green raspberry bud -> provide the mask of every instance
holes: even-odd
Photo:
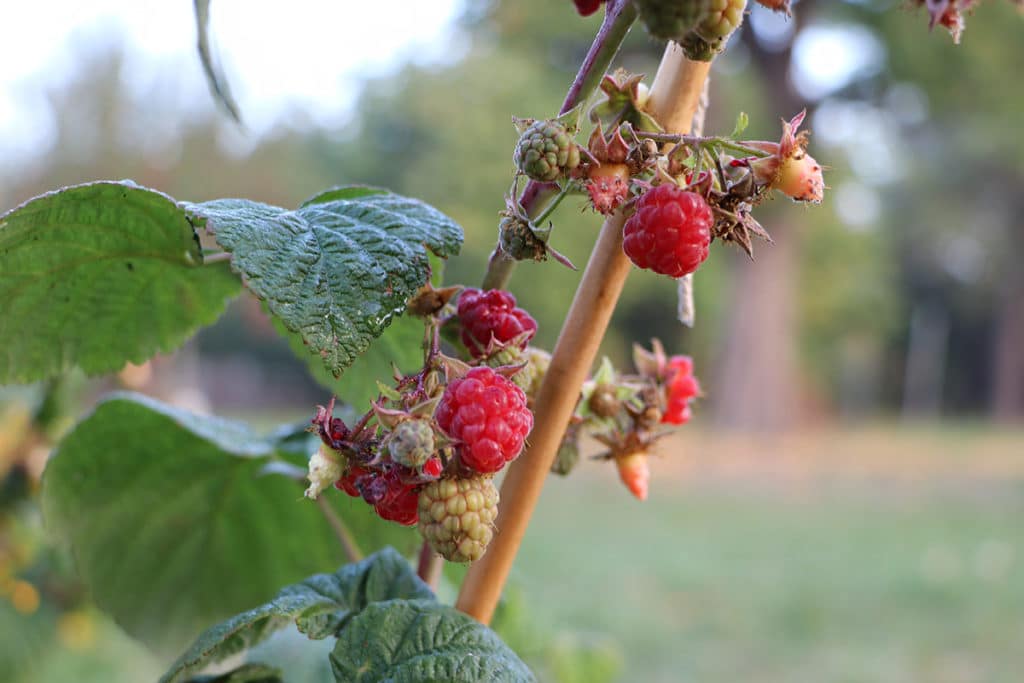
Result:
[[[725,49],[726,42],[726,37],[721,37],[712,41],[708,41],[695,32],[691,31],[684,37],[680,43],[687,58],[694,61],[710,61]]]
[[[699,23],[695,26],[694,31],[707,41],[712,42],[717,39],[728,37],[742,22],[747,0],[710,0],[707,11]]]
[[[529,125],[521,135],[515,148],[514,161],[518,170],[533,180],[551,183],[578,166],[580,162],[580,154],[579,149],[572,136],[564,126],[553,120],[540,120]]]
[[[528,221],[514,215],[505,215],[499,223],[499,244],[501,251],[509,257],[516,260],[528,260],[543,261],[546,256],[546,246],[537,236]]]
[[[490,476],[477,476],[467,478],[443,479],[427,483],[420,492],[418,506],[420,533],[433,550],[449,561],[462,563],[475,561],[482,557],[493,535],[493,523],[496,517],[499,494]]]
[[[674,40],[678,41],[705,16],[710,0],[634,0],[641,20],[652,37],[664,40]]]
[[[433,454],[435,450],[434,432],[430,424],[424,420],[413,419],[400,422],[391,433],[388,439],[388,450],[394,462],[413,468],[422,466]]]
[[[542,349],[530,346],[525,350],[524,355],[528,365],[518,374],[523,375],[522,380],[513,379],[521,387],[530,399],[535,399],[550,365],[551,359],[551,354]]]

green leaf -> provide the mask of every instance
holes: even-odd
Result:
[[[189,205],[200,220],[205,220],[222,248],[232,253],[232,266],[244,276],[246,286],[265,302],[270,312],[290,331],[298,333],[311,352],[319,356],[330,373],[337,378],[404,309],[407,301],[430,277],[429,251],[443,258],[459,251],[463,237],[461,228],[448,217],[424,203],[374,188],[359,187],[330,189],[293,211],[246,200],[228,199]]]
[[[188,683],[283,683],[282,672],[278,668],[256,663],[250,663],[237,668],[227,673],[216,676],[203,676],[189,679]]]
[[[139,363],[158,352],[172,350],[202,326],[212,323],[223,311],[227,301],[239,292],[239,282],[226,263],[205,264],[193,227],[182,208],[168,196],[127,182],[103,182],[70,187],[39,196],[0,217],[0,296],[4,309],[0,324],[0,383],[35,381],[60,374],[77,365],[91,375],[120,369],[128,361]]]
[[[394,600],[372,604],[348,621],[339,634],[337,643],[330,657],[336,681],[388,681],[392,683],[411,683],[423,681],[490,682],[519,682],[536,680],[528,668],[501,640],[495,633],[467,615],[438,603],[419,600]]]
[[[335,573],[312,576],[299,584],[283,588],[271,602],[234,617],[205,631],[161,679],[161,683],[176,683],[192,673],[261,642],[274,632],[293,623],[311,639],[321,639],[335,635],[345,621],[374,602],[399,598],[433,600],[433,593],[414,573],[405,559],[393,548],[387,548],[360,562],[344,566]]]
[[[737,119],[733,131],[729,137],[738,138],[747,128],[749,124],[749,118],[746,112],[741,112],[737,115]]]
[[[141,396],[118,395],[102,403],[64,439],[47,465],[43,480],[42,503],[49,527],[72,547],[78,570],[99,606],[114,616],[129,633],[161,651],[179,652],[205,626],[270,599],[279,588],[325,568],[338,566],[344,559],[337,540],[316,504],[301,497],[302,484],[270,472],[278,457],[291,448],[288,429],[267,438],[258,437],[244,424],[189,414]],[[410,529],[379,520],[367,504],[338,493],[329,496],[333,506],[363,548],[372,550],[388,544],[412,550],[415,534]]]
[[[378,381],[389,383],[396,365],[402,373],[411,373],[421,366],[423,361],[422,345],[424,334],[423,321],[408,314],[396,319],[370,347],[337,379],[325,369],[319,358],[311,355],[298,334],[289,332],[278,319],[272,318],[276,329],[288,339],[289,345],[295,354],[307,360],[310,373],[315,380],[360,414],[370,408],[369,403],[379,395]]]
[[[215,100],[235,122],[241,123],[239,108],[230,90],[228,82],[213,52],[211,45],[209,33],[209,17],[211,0],[194,0],[194,10],[197,32],[197,48],[202,66],[209,86]]]

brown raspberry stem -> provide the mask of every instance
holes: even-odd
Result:
[[[444,564],[444,559],[433,550],[428,541],[424,541],[421,547],[418,560],[417,574],[436,594]]]
[[[596,89],[618,51],[621,44],[637,17],[637,12],[631,0],[608,0],[605,18],[563,102],[559,114],[564,114],[589,97]],[[519,200],[522,207],[531,218],[535,218],[559,191],[557,184],[530,181]],[[490,257],[487,271],[481,285],[482,289],[505,289],[517,262],[507,257],[496,247]]]
[[[351,532],[337,513],[330,505],[326,496],[318,496],[316,500],[326,520],[335,534],[349,563],[358,562],[365,557]]]
[[[605,221],[556,344],[549,367],[535,403],[536,424],[529,438],[529,446],[510,467],[503,483],[495,536],[486,554],[470,567],[455,606],[485,624],[490,621],[564,433],[574,411],[581,387],[593,362],[630,269],[630,263],[622,251],[622,232],[624,217],[620,209]],[[666,130],[682,132],[689,130],[711,63],[689,61],[676,43],[669,43],[654,80],[649,101],[651,112]]]

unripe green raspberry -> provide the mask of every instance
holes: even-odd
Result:
[[[721,37],[711,41],[706,40],[692,30],[679,42],[687,58],[694,61],[710,61],[725,49],[726,37]]]
[[[706,12],[709,0],[634,0],[634,3],[649,34],[653,37],[664,40],[674,40],[678,41],[699,22]]]
[[[520,374],[524,377],[516,383],[524,390],[529,399],[535,399],[550,365],[551,359],[551,354],[542,349],[530,346],[523,352],[528,364]]]
[[[547,182],[555,181],[567,172],[577,167],[580,162],[579,149],[569,132],[556,121],[542,120],[533,123],[522,133],[515,148],[514,161],[519,171],[536,181]]]
[[[499,223],[499,244],[502,252],[509,257],[516,260],[531,260],[539,261],[543,260],[546,254],[545,244],[538,238],[527,221],[517,216],[505,215]]]
[[[400,422],[391,433],[388,439],[388,450],[393,460],[398,463],[411,468],[422,466],[433,454],[435,450],[434,432],[430,424],[426,420],[413,419]]]
[[[482,557],[493,535],[493,523],[496,517],[499,494],[490,476],[476,476],[466,478],[442,479],[426,484],[420,492],[418,507],[420,533],[433,550],[449,561],[461,563],[476,561]]]
[[[701,37],[708,41],[712,41],[729,36],[742,22],[747,0],[710,0],[706,13],[694,29]]]

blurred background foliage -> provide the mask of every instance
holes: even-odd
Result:
[[[986,0],[971,17],[959,47],[940,31],[928,36],[925,17],[889,0],[801,1],[789,22],[758,7],[713,70],[707,132],[728,132],[740,109],[750,114],[749,138],[778,139],[781,119],[808,108],[813,155],[828,165],[826,203],[811,210],[779,198],[758,212],[776,243],[756,245],[755,261],[720,244],[696,276],[697,324],[691,331],[675,322],[675,283],[641,271],[632,275],[603,348],[616,364],[626,366],[631,344],[657,336],[674,352],[692,353],[706,393],[686,451],[773,479],[788,456],[891,454],[936,470],[916,453],[990,453],[990,458],[956,460],[963,476],[938,474],[898,506],[899,536],[872,492],[845,487],[780,499],[742,477],[678,466],[665,474],[665,500],[623,517],[612,508],[587,532],[561,521],[534,531],[518,578],[526,604],[569,632],[538,639],[510,606],[507,635],[550,680],[1011,680],[1020,659],[1021,570],[1012,553],[1024,540],[1013,520],[1024,502],[1018,484],[1024,414],[1024,152],[1021,17],[1010,2]],[[482,276],[512,173],[513,116],[552,116],[600,21],[577,17],[569,0],[465,2],[451,59],[429,65],[413,61],[352,87],[353,113],[342,125],[317,126],[301,110],[265,135],[247,137],[209,106],[180,119],[169,94],[176,75],[163,73],[142,96],[125,79],[127,54],[116,36],[81,44],[61,86],[40,86],[56,123],[51,140],[21,168],[4,165],[0,181],[3,210],[54,187],[101,178],[128,178],[190,201],[238,195],[289,207],[328,185],[370,183],[424,199],[457,219],[467,229],[464,251],[447,266],[447,282],[476,284]],[[5,392],[0,445],[3,514],[0,526],[0,680],[139,680],[159,673],[159,665],[92,609],[64,554],[48,545],[31,496],[50,440],[70,418],[50,419],[39,404],[41,389]],[[303,418],[326,396],[251,301],[243,299],[181,351],[103,381],[72,377],[60,389],[72,418],[103,389],[125,385],[197,409],[269,420]],[[540,323],[539,346],[552,346],[580,275],[551,262],[520,264],[510,287]],[[554,215],[553,245],[582,267],[600,222],[580,200],[569,200]],[[623,501],[602,476],[554,485],[542,514],[561,520],[572,509],[599,513],[607,498]],[[652,76],[662,50],[637,28],[616,63]],[[561,532],[603,550],[600,576],[559,554]],[[607,541],[635,534],[634,523],[660,548],[652,557]],[[604,590],[607,606],[556,589],[579,579],[589,598]],[[869,614],[895,629],[896,643],[880,643]],[[699,616],[650,615],[662,603]],[[809,546],[827,548],[821,563],[801,554]],[[893,472],[881,466],[867,480],[889,482]]]

